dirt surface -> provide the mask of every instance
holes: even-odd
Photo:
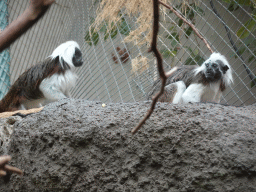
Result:
[[[0,179],[0,191],[52,191],[56,192],[60,191],[85,192],[95,191],[140,192],[158,191],[181,192],[223,192],[227,191],[234,192],[256,192],[256,107],[230,107],[214,104],[198,104],[178,105],[158,104],[155,111],[151,117],[138,133],[133,136],[130,132],[143,116],[150,106],[150,102],[145,102],[125,104],[107,104],[104,108],[101,102],[91,102],[83,100],[65,99],[55,103],[48,105],[41,111],[35,114],[28,115],[14,124],[14,131],[7,151],[13,158],[10,164],[24,170],[24,176],[8,175]]]

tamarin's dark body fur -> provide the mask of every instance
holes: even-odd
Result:
[[[219,103],[223,92],[226,88],[226,86],[231,84],[233,80],[232,77],[231,67],[225,57],[219,53],[212,53],[210,57],[200,66],[187,66],[175,67],[166,73],[167,79],[164,93],[159,99],[160,102],[168,102],[176,104],[178,103],[199,102],[214,102]],[[160,89],[161,85],[161,81],[157,79],[154,83],[151,90],[148,94],[148,99],[152,99],[152,98]]]
[[[8,92],[0,102],[0,112],[11,111],[22,109],[27,109],[35,107],[39,107],[43,105],[45,101],[55,101],[62,98],[68,97],[70,88],[75,85],[76,78],[77,78],[73,70],[75,67],[79,67],[83,64],[82,59],[82,54],[80,50],[79,46],[76,42],[72,41],[67,42],[62,44],[54,50],[53,54],[44,60],[45,61],[40,62],[26,71],[17,79]]]

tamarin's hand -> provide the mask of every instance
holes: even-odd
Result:
[[[7,164],[11,159],[11,157],[9,156],[1,156],[0,159],[0,177],[4,176],[6,175],[6,171],[8,171],[16,173],[20,175],[24,174],[23,173],[21,170],[15,167],[8,165]]]

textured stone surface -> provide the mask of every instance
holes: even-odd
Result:
[[[23,177],[12,174],[0,179],[0,191],[100,191],[122,191],[139,192],[148,191],[193,192],[214,191],[251,192],[256,191],[256,112],[255,106],[247,107],[230,107],[214,104],[198,104],[178,105],[158,104],[155,111],[151,117],[138,133],[133,136],[129,133],[143,116],[151,104],[147,102],[124,104],[108,104],[103,108],[101,102],[90,102],[83,100],[65,99],[47,106],[39,113],[30,115],[15,123],[13,135],[9,144],[8,152],[13,158],[10,164],[20,168],[25,172]]]
[[[22,118],[18,116],[10,116],[12,117],[4,118],[0,118],[0,150],[0,154],[5,154],[9,151],[7,150],[10,140],[10,138],[13,132],[15,122],[23,120],[22,119]]]

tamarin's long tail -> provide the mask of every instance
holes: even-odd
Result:
[[[0,102],[0,113],[3,112],[10,111],[14,111],[19,109],[21,102],[22,98],[18,96],[17,91],[19,90],[15,90],[11,88],[8,92]]]

